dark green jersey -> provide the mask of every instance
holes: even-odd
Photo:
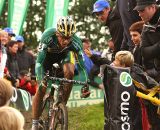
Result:
[[[68,62],[69,56],[69,54],[68,53],[72,51],[73,52],[76,54],[77,54],[78,67],[79,71],[82,76],[80,76],[82,81],[87,81],[87,76],[88,78],[84,65],[83,58],[83,54],[82,43],[80,39],[75,35],[72,36],[71,41],[68,46],[62,49],[60,48],[56,34],[56,29],[54,28],[49,28],[51,29],[47,29],[43,34],[39,45],[39,51],[38,56],[36,62],[36,73],[38,81],[43,79],[43,73],[52,66],[52,64],[59,62],[63,62],[64,63]]]

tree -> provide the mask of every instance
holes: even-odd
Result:
[[[7,14],[8,8],[8,1],[6,1],[4,5],[0,19],[0,28],[2,29],[7,26],[7,20],[8,12]]]
[[[70,6],[69,10],[69,14],[72,15],[77,24],[77,26],[78,34],[82,37],[88,37],[92,42],[92,48],[100,50],[106,48],[106,46],[105,41],[110,38],[110,37],[109,33],[106,32],[109,32],[105,30],[108,29],[101,26],[103,25],[99,23],[95,17],[96,16],[92,16],[93,4],[94,4],[96,0],[71,0],[71,2],[69,2],[73,4],[73,6]]]
[[[28,46],[30,46],[34,48],[38,46],[39,40],[41,38],[37,37],[40,36],[44,30],[45,17],[46,13],[46,1],[44,0],[30,0],[30,4],[28,10],[26,20],[25,22],[26,26],[23,31],[23,34],[26,40]]]
[[[38,36],[41,35],[44,30],[45,15],[46,11],[46,1],[44,0],[30,0],[29,7],[27,13],[26,19],[24,23],[24,27],[23,29],[22,36],[24,36],[25,42],[27,45],[28,46],[32,48],[36,48],[38,44],[39,40]],[[0,18],[1,23],[0,26],[2,29],[6,27],[7,27],[7,22],[8,12],[7,14],[8,8],[8,1],[6,0],[4,7],[4,9]]]
[[[70,0],[69,9],[69,15],[73,16],[77,24],[77,26],[78,34],[82,37],[88,37],[92,42],[92,46],[94,49],[98,49],[100,50],[104,48],[106,48],[105,41],[110,38],[110,36],[107,30],[109,29],[102,27],[102,25],[98,22],[96,18],[92,16],[92,14],[93,4],[94,4],[96,0]],[[39,40],[39,36],[41,35],[44,30],[45,17],[46,13],[46,0],[30,0],[30,4],[28,9],[27,16],[25,21],[23,30],[22,35],[24,36],[26,44],[32,48],[36,48],[38,44]],[[6,0],[5,4],[4,9],[0,18],[0,27],[3,28],[7,26],[7,20],[8,12],[7,14],[8,8],[8,1]]]

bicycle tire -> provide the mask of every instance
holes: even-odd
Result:
[[[40,117],[39,125],[42,126],[38,129],[41,130],[49,130],[50,123],[49,116],[49,108],[48,104],[49,106],[49,101],[47,97],[44,101],[43,99],[42,108],[42,113]]]
[[[62,104],[64,103],[59,103],[57,107],[56,105],[56,109],[54,106],[53,109],[55,111],[53,111],[51,127],[52,127],[52,130],[68,130],[68,113],[66,105]]]

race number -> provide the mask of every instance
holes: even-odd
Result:
[[[47,46],[45,44],[41,43],[40,43],[38,48],[38,52],[39,51],[45,50],[43,49]]]

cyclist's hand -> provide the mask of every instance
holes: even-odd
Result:
[[[47,87],[47,77],[48,76],[44,77],[42,81],[40,81],[42,86],[45,87]]]
[[[47,84],[49,76],[49,70],[45,75],[42,81],[41,82],[42,86],[47,87]]]
[[[86,98],[90,96],[89,84],[88,86],[88,84],[84,86],[81,88],[81,95],[82,93],[81,98]]]

